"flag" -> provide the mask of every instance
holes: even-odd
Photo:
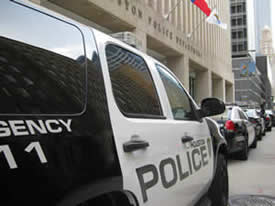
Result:
[[[207,0],[192,0],[190,1],[194,4],[203,12],[208,16],[210,16],[211,12],[211,10],[208,5],[206,1]]]
[[[247,62],[242,62],[240,65],[241,72],[241,76],[246,77],[255,75],[256,71],[256,66],[254,61],[251,61]]]
[[[227,24],[221,22],[217,13],[216,9],[215,8],[207,18],[206,21],[211,24],[214,24],[220,27],[225,30],[227,29]]]

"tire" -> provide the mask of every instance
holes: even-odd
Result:
[[[270,127],[266,130],[270,132],[271,130],[272,132],[272,128]]]
[[[263,136],[267,135],[266,134],[266,132],[265,129],[262,135]]]
[[[217,167],[215,175],[209,190],[208,193],[208,198],[209,198],[211,202],[211,206],[228,206],[228,198],[229,192],[228,179],[227,162],[224,155],[219,153],[217,163]]]
[[[247,139],[244,143],[244,147],[242,151],[241,151],[239,155],[239,159],[244,161],[248,160],[248,143]]]
[[[261,142],[262,138],[262,133],[260,131],[260,134],[258,136],[258,140],[260,140]]]
[[[252,143],[251,148],[255,149],[256,147],[257,149],[257,145],[258,139],[256,135],[254,142]]]

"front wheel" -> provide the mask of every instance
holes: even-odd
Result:
[[[228,195],[229,188],[228,183],[228,179],[227,162],[224,155],[223,154],[219,154],[218,156],[216,172],[212,183],[210,188],[208,192],[208,196],[211,201],[212,204],[210,205],[215,206],[228,206]]]

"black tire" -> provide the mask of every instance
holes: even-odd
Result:
[[[272,128],[270,127],[268,127],[267,130],[267,131],[271,132],[269,131],[272,131]]]
[[[210,188],[208,192],[208,196],[211,202],[211,206],[228,206],[228,195],[229,191],[228,180],[227,161],[225,158],[226,157],[222,154],[219,154],[218,157],[217,163],[217,167],[215,175]]]
[[[258,136],[258,140],[260,140],[261,142],[262,138],[262,133],[260,131],[260,134]]]
[[[248,160],[248,142],[247,139],[244,143],[243,149],[240,153],[239,155],[239,159],[244,161]]]
[[[263,136],[267,135],[266,134],[266,132],[265,129],[262,135]]]
[[[258,139],[256,135],[254,142],[252,143],[251,148],[255,149],[256,147],[257,149],[257,145]]]

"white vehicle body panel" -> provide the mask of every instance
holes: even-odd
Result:
[[[213,178],[214,168],[213,148],[207,149],[208,164],[200,169],[196,173],[192,167],[193,173],[186,178],[180,181],[179,171],[179,163],[176,158],[179,156],[182,172],[190,172],[190,164],[188,164],[187,152],[193,150],[182,144],[181,139],[184,135],[192,136],[195,140],[202,140],[211,143],[207,145],[212,145],[209,129],[205,120],[201,121],[177,121],[173,119],[167,96],[158,73],[151,58],[131,47],[100,32],[93,30],[98,46],[103,72],[111,121],[115,138],[115,142],[120,163],[123,176],[123,184],[124,190],[132,192],[137,198],[140,205],[148,205],[152,206],[167,205],[171,206],[190,205],[203,195],[207,190]],[[118,45],[142,57],[146,62],[149,68],[156,87],[164,115],[167,119],[154,119],[128,118],[122,114],[117,105],[113,94],[108,65],[106,61],[105,46],[110,43]],[[137,169],[146,165],[154,165],[158,171],[158,180],[156,184],[150,188],[146,190],[148,200],[144,202],[144,199],[137,174]],[[173,159],[177,164],[177,180],[175,184],[165,189],[161,180],[160,167],[161,160],[168,159]],[[146,141],[151,145],[145,149],[139,150],[129,153],[124,152],[123,147],[124,143],[131,140],[133,138]],[[173,168],[168,165],[164,168],[165,177],[167,181],[171,181],[174,177]],[[145,181],[147,182],[153,179],[154,173],[148,172],[143,176]],[[196,154],[195,163],[197,164],[201,161]]]

